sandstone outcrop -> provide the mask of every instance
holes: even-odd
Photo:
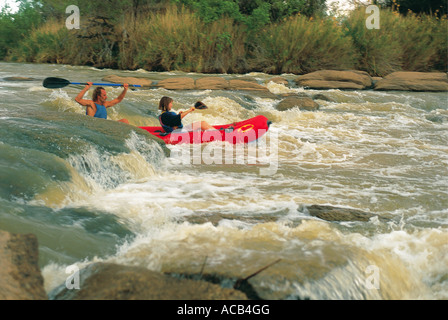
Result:
[[[379,77],[371,77],[367,72],[355,70],[337,71],[339,70],[322,70],[299,76],[291,82],[282,76],[273,77],[265,81],[265,86],[260,84],[255,80],[248,77],[242,79],[228,79],[218,76],[208,76],[196,79],[189,77],[172,77],[156,81],[143,77],[139,78],[135,77],[123,77],[116,75],[110,75],[103,78],[103,81],[120,84],[124,83],[140,85],[146,88],[163,88],[169,90],[231,90],[255,92],[262,95],[270,92],[266,84],[271,82],[282,84],[286,86],[295,85],[309,89],[324,90],[332,89],[349,90],[369,90],[367,89],[394,91],[394,90],[407,91],[426,91],[431,92],[444,91],[448,91],[448,77],[446,73],[435,72],[431,73],[419,72],[395,72],[383,78]]]
[[[105,81],[118,84],[122,84],[126,83],[132,85],[139,85],[145,87],[151,87],[153,83],[153,81],[149,79],[145,78],[129,77],[122,77],[115,75],[110,75],[105,77],[101,80]]]
[[[221,77],[202,77],[204,78],[197,79],[196,82],[196,89],[201,90],[225,90],[229,89],[229,81]]]
[[[388,75],[376,83],[374,88],[375,90],[390,91],[394,90],[403,91],[427,91],[431,92],[448,91],[448,77],[446,73],[406,72],[395,72]]]
[[[372,78],[366,72],[354,70],[347,71],[327,70],[321,70],[307,74],[306,74],[295,79],[295,81],[298,86],[314,89],[340,89],[361,90],[369,88],[372,86]]]

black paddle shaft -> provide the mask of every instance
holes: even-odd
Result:
[[[53,89],[62,88],[71,84],[78,85],[87,85],[87,83],[73,82],[71,82],[65,79],[54,77],[49,77],[45,79],[44,78],[43,85],[45,88]],[[94,83],[91,85],[102,86],[123,86],[123,84],[100,83]],[[142,87],[139,85],[131,85],[129,86],[138,87]]]

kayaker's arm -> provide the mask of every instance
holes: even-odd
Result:
[[[90,88],[92,86],[92,82],[88,82],[87,84],[81,92],[76,96],[75,101],[77,102],[83,106],[91,106],[92,104],[92,100],[83,99],[83,98],[85,94]]]
[[[182,120],[187,114],[188,114],[194,111],[195,109],[195,107],[191,107],[189,110],[185,111],[180,111],[179,113],[181,117]]]
[[[127,84],[123,84],[124,88],[121,94],[116,98],[110,101],[106,101],[104,104],[104,105],[106,108],[111,107],[121,102],[124,98],[128,89],[129,85]]]

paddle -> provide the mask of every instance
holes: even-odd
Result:
[[[194,106],[195,108],[196,109],[200,109],[198,110],[204,109],[208,109],[208,108],[205,104],[200,101],[196,102]]]
[[[51,89],[62,88],[67,86],[71,84],[76,85],[87,85],[87,83],[71,82],[68,80],[60,78],[53,77],[49,77],[43,80],[43,87]],[[100,83],[93,83],[93,85],[98,86],[123,86],[123,84]],[[136,87],[141,87],[141,85],[131,85],[129,86]]]

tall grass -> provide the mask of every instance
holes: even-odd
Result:
[[[403,55],[401,46],[399,40],[399,17],[385,10],[380,10],[380,29],[368,29],[366,26],[366,16],[364,8],[361,8],[352,12],[348,19],[343,23],[343,27],[346,34],[352,38],[357,49],[360,55],[356,67],[358,69],[366,71],[371,75],[382,76],[401,69]]]
[[[400,36],[399,40],[403,51],[402,69],[406,70],[423,71],[439,70],[448,71],[448,21],[445,16],[441,19],[436,16],[427,16],[429,15],[417,16],[410,11],[406,17],[400,17]]]
[[[66,46],[70,40],[64,23],[52,20],[39,27],[32,30],[28,36],[21,42],[18,47],[12,49],[8,57],[9,60],[16,61],[43,63],[67,63],[71,60],[67,56]]]
[[[340,69],[353,68],[357,58],[357,54],[351,38],[343,34],[343,33],[334,19],[320,19],[316,20],[299,15],[282,22],[270,26],[256,38],[256,42],[258,49],[258,57],[259,65],[263,66],[263,71],[270,73],[302,73],[314,71],[321,69]]]
[[[245,34],[240,26],[236,25],[230,18],[224,18],[207,24],[189,10],[183,8],[179,10],[175,7],[169,7],[165,14],[151,14],[138,18],[137,26],[130,34],[130,38],[133,38],[129,47],[135,56],[133,65],[150,70],[164,71],[173,70],[204,72],[217,72],[222,73],[236,71],[240,64],[238,59],[245,56]],[[122,46],[122,52],[128,57],[127,50]]]
[[[392,72],[402,70],[416,71],[447,70],[447,57],[446,53],[447,43],[447,20],[429,16],[417,16],[409,12],[407,16],[402,16],[397,12],[386,9],[380,10],[380,29],[367,29],[365,25],[366,17],[365,10],[361,8],[354,11],[343,23],[344,32],[353,39],[355,46],[360,54],[356,68],[367,72],[372,75],[384,76]]]

